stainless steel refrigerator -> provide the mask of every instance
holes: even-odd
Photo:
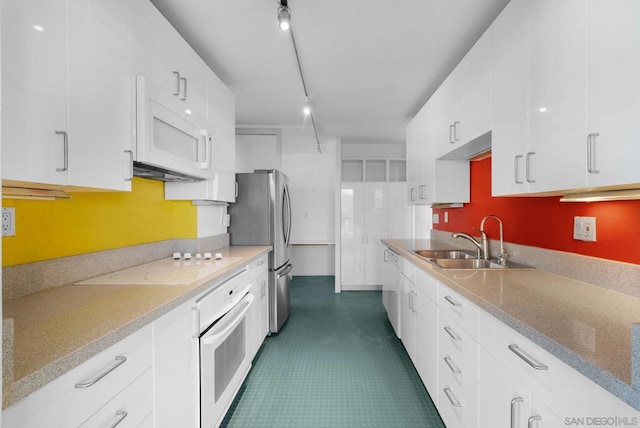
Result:
[[[288,187],[288,176],[277,170],[256,170],[252,173],[240,173],[235,175],[238,185],[238,195],[234,204],[230,204],[229,211],[231,218],[229,231],[231,245],[270,245],[274,248],[269,255],[269,302],[270,332],[277,333],[289,316],[290,298],[290,274],[292,269],[290,241],[291,231],[291,208]]]

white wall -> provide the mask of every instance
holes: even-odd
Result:
[[[307,127],[291,128],[269,128],[261,125],[260,127],[237,128],[236,165],[247,170],[272,168],[279,162],[281,166],[277,167],[289,177],[289,187],[292,205],[293,274],[298,276],[319,275],[334,275],[334,245],[335,223],[334,218],[336,182],[339,178],[336,162],[336,139],[321,140],[321,154],[316,151],[317,144],[312,128]],[[251,147],[256,147],[260,154],[252,153]],[[274,135],[279,135],[280,143],[275,142]]]

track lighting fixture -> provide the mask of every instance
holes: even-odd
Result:
[[[311,110],[311,105],[307,96],[305,99],[303,110],[304,115],[307,116],[311,115],[312,109]]]
[[[284,0],[278,10],[278,17],[279,27],[284,31],[288,31],[290,28],[290,21],[291,19],[290,10]]]
[[[280,28],[285,31],[289,31],[301,82],[304,93],[305,99],[303,110],[304,115],[310,118],[314,133],[317,145],[316,146],[316,150],[320,153],[322,153],[315,120],[309,97],[298,50],[293,30],[290,25],[290,18],[291,20],[290,10],[287,3],[288,0],[279,0],[278,19]]]

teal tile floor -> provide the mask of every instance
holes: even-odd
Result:
[[[318,427],[365,427],[369,428],[382,427],[445,427],[399,339],[395,336],[382,305],[380,292],[346,292],[334,294],[334,277],[312,277],[294,277],[291,287],[291,315],[281,332],[266,339],[254,362],[251,370],[222,423],[221,427]]]

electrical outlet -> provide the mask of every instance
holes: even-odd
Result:
[[[9,207],[7,208],[2,208],[2,236],[15,236],[15,207]]]
[[[439,224],[440,220],[439,214],[437,213],[433,213],[432,220],[433,220],[433,224]]]
[[[583,217],[575,216],[574,220],[573,239],[580,240],[590,242],[596,242],[596,217]]]

